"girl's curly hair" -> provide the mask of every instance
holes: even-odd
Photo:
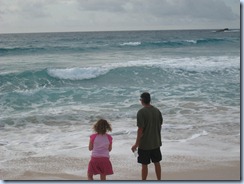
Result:
[[[108,131],[112,131],[111,125],[105,120],[103,119],[99,119],[101,120],[98,120],[96,124],[94,124],[93,128],[95,132],[97,132],[99,134],[104,134]]]

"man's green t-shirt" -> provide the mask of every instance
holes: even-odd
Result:
[[[161,113],[156,107],[152,106],[148,107],[144,107],[138,111],[137,116],[137,125],[139,128],[143,128],[143,134],[140,140],[139,147],[141,149],[145,150],[149,150],[153,149],[158,148],[162,145],[161,138],[161,126],[163,122],[162,114]]]

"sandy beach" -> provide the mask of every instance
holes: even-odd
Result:
[[[163,157],[161,162],[162,170],[162,180],[167,181],[230,181],[240,181],[241,177],[240,150],[235,144],[233,148],[225,146],[227,150],[221,150],[216,143],[212,142],[206,136],[201,139],[197,139],[193,142],[186,143],[168,142],[163,143],[162,149],[161,149]],[[87,148],[87,146],[76,148],[70,148],[68,152],[53,152],[48,155],[43,152],[38,154],[27,152],[15,152],[15,158],[9,159],[4,150],[0,150],[0,156],[6,159],[1,162],[0,179],[5,180],[49,180],[53,181],[58,180],[66,181],[70,180],[83,181],[87,181],[87,168],[90,158],[91,153]],[[141,165],[137,163],[137,159],[131,151],[130,148],[134,141],[127,139],[122,142],[116,139],[113,148],[110,154],[110,159],[113,165],[114,175],[107,176],[107,180],[120,181],[136,181],[141,179]],[[154,166],[152,163],[149,165],[148,180],[157,180],[154,171]],[[205,144],[201,145],[202,141],[210,143],[208,147]],[[95,175],[94,179],[99,181],[99,175]],[[236,145],[240,144],[238,140]],[[209,146],[212,149],[207,149]],[[231,153],[230,155],[226,153]]]
[[[11,170],[1,170],[0,174],[0,178],[6,180],[87,180],[86,174],[86,170],[89,159],[65,158],[51,156],[47,157],[31,157],[27,159],[8,161],[10,162],[15,162],[15,169],[14,166]],[[235,161],[217,162],[209,162],[193,159],[195,158],[185,158],[182,163],[182,157],[175,158],[170,162],[161,162],[162,166],[162,180],[169,181],[182,181],[193,180],[197,181],[220,180],[236,181],[240,180],[240,161],[236,160]],[[111,160],[113,164],[114,171],[114,175],[107,176],[107,180],[134,180],[140,180],[140,165],[130,159],[119,159],[118,157],[114,156]],[[148,180],[155,180],[154,168],[153,164],[149,164],[149,171]],[[100,180],[98,175],[94,177],[94,180]],[[178,164],[175,160],[179,160]]]

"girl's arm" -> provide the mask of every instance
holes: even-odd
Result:
[[[109,144],[109,146],[108,150],[111,151],[112,149],[112,144],[113,143]]]
[[[93,143],[90,139],[89,146],[89,151],[93,150]]]
[[[97,134],[92,134],[90,137],[89,147],[89,151],[93,150],[93,146],[95,138],[96,138]]]
[[[109,141],[109,145],[108,150],[111,151],[112,149],[112,141],[113,139],[111,135],[107,134],[108,139]]]

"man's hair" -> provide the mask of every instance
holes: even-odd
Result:
[[[142,101],[146,104],[150,104],[151,98],[149,93],[147,92],[145,92],[140,95],[142,96],[140,96]]]

